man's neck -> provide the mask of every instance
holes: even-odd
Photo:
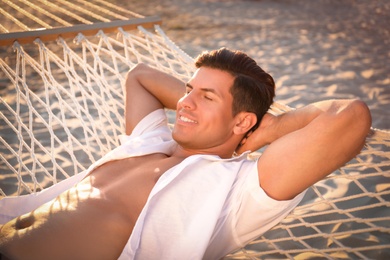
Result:
[[[172,157],[175,157],[186,158],[193,155],[214,155],[218,156],[223,159],[227,159],[232,157],[233,156],[233,152],[228,152],[214,151],[211,149],[203,149],[205,150],[199,149],[193,149],[182,147],[181,145],[177,144],[176,148],[172,155]]]

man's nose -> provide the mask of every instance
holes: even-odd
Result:
[[[195,108],[196,106],[195,100],[194,99],[192,91],[184,96],[179,100],[179,103],[181,107],[187,109],[187,110],[191,110]]]

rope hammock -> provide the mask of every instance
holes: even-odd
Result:
[[[124,133],[124,106],[123,87],[125,72],[141,61],[186,81],[194,72],[193,59],[176,46],[164,33],[155,17],[144,17],[101,0],[87,1],[78,0],[76,5],[60,0],[55,4],[41,0],[39,6],[26,0],[21,0],[18,5],[5,0],[0,12],[4,19],[8,18],[16,29],[7,29],[4,24],[0,24],[0,42],[7,56],[0,59],[0,197],[35,193],[68,177],[86,170],[88,166],[119,144],[118,135]],[[344,166],[310,188],[299,206],[278,225],[237,252],[226,256],[227,259],[276,259],[293,258],[302,259],[313,258],[374,259],[390,257],[390,133],[372,128],[364,148],[359,155]],[[35,31],[22,22],[28,18],[47,29]],[[291,108],[276,103],[272,108],[273,113],[283,113]],[[171,124],[174,118],[173,111],[167,111]],[[50,18],[55,22],[43,22]],[[77,20],[77,25],[68,21]],[[252,156],[258,156],[260,151]]]

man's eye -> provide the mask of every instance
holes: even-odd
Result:
[[[212,98],[208,96],[204,96],[205,98],[206,99],[212,101],[213,99]]]

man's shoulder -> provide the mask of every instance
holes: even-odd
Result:
[[[164,109],[157,109],[150,113],[146,116],[137,124],[133,130],[130,135],[120,135],[120,142],[121,144],[125,143],[128,139],[132,139],[132,138],[141,136],[147,133],[157,132],[156,133],[156,135],[159,135],[161,131],[170,134],[170,130],[168,126],[168,123],[167,116]]]
[[[146,116],[137,124],[132,133],[133,134],[141,133],[143,132],[152,130],[160,126],[167,126],[168,123],[166,114],[164,109],[158,109],[153,111]]]
[[[237,172],[239,178],[246,176],[248,172],[255,172],[257,175],[257,159],[254,159],[245,155],[230,158],[226,159],[222,159],[218,156],[209,154],[197,154],[195,155],[191,155],[178,164],[196,164],[200,167],[216,167],[221,168],[226,172]],[[199,164],[200,161],[203,161],[203,163]]]

